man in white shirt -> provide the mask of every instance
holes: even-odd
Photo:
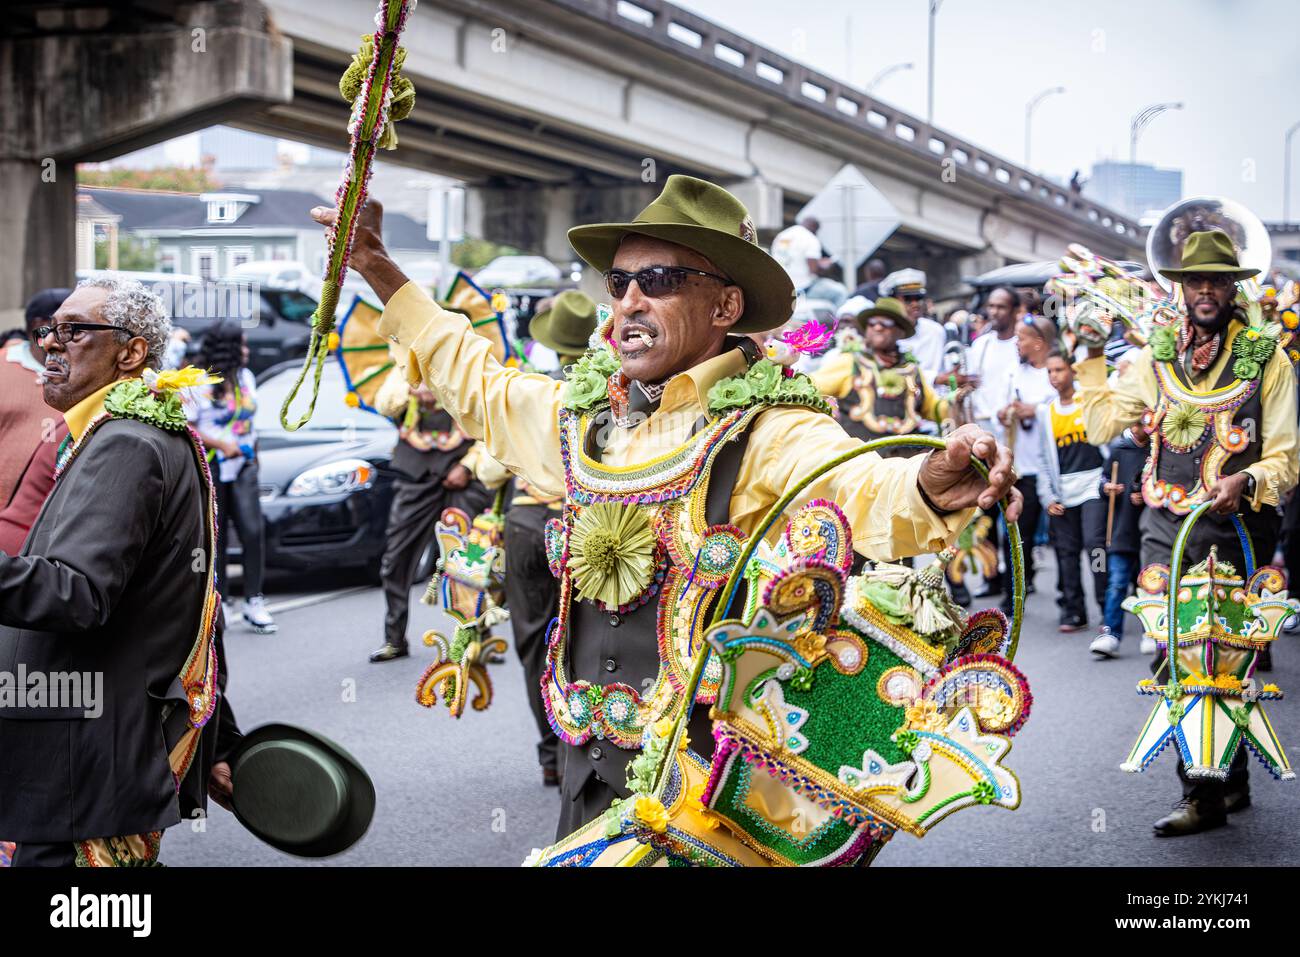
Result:
[[[971,375],[978,378],[979,383],[971,395],[972,416],[975,422],[1001,438],[1005,438],[1005,431],[996,417],[1006,404],[1011,391],[1010,383],[1020,363],[1015,326],[1019,311],[1019,298],[1012,288],[1000,285],[989,294],[984,310],[988,319],[990,330],[975,339],[968,354],[968,368]]]
[[[790,276],[796,291],[801,293],[807,289],[818,275],[822,260],[822,245],[816,234],[820,227],[818,220],[810,216],[777,234],[771,248],[771,254]]]
[[[1012,381],[1021,365],[1016,333],[1016,324],[1020,309],[1019,296],[1012,287],[1001,286],[994,289],[987,298],[984,311],[988,319],[988,330],[976,338],[969,350],[967,361],[968,372],[979,381],[970,398],[971,413],[974,422],[989,430],[1002,441],[1006,441],[1006,430],[997,417],[1013,393]],[[1002,593],[1003,583],[999,578],[988,581],[975,597],[991,597]],[[990,538],[998,546],[999,527],[995,516]]]

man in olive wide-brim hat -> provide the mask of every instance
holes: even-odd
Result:
[[[1128,429],[1138,435],[1143,415],[1150,410],[1157,416],[1150,440],[1150,462],[1142,477],[1141,566],[1170,563],[1173,544],[1187,512],[1202,502],[1212,501],[1210,512],[1198,520],[1187,540],[1183,571],[1205,560],[1214,546],[1218,557],[1245,572],[1244,557],[1232,516],[1238,513],[1252,540],[1257,563],[1269,564],[1277,546],[1277,503],[1297,482],[1296,384],[1289,361],[1273,330],[1252,326],[1236,299],[1239,281],[1253,277],[1259,270],[1241,266],[1230,236],[1218,229],[1192,233],[1186,240],[1178,267],[1160,269],[1161,274],[1181,285],[1185,307],[1182,323],[1158,328],[1113,389],[1108,386],[1102,347],[1089,348],[1089,357],[1076,366],[1078,396],[1089,441],[1104,445]],[[1227,814],[1250,806],[1245,748],[1240,749],[1225,779],[1188,778],[1175,751],[1184,797],[1154,827],[1158,836],[1182,836],[1224,825]],[[1118,655],[1119,642],[1101,633],[1090,648],[1103,659]]]
[[[857,445],[831,417],[806,406],[766,402],[750,417],[718,414],[718,398],[735,393],[758,349],[738,334],[774,331],[792,315],[793,287],[783,268],[760,247],[746,208],[725,189],[695,178],[674,174],[658,197],[630,222],[576,227],[568,235],[579,256],[604,275],[612,306],[611,355],[576,372],[568,384],[502,367],[462,318],[446,313],[400,272],[382,245],[381,210],[373,199],[361,217],[351,263],[387,305],[380,331],[404,352],[412,381],[424,379],[470,435],[483,440],[489,454],[545,492],[568,495],[581,525],[587,499],[577,484],[598,473],[608,488],[655,482],[667,469],[706,458],[689,454],[703,441],[722,435],[721,450],[684,494],[700,505],[711,524],[732,524],[748,535],[775,501],[818,466]],[[551,723],[563,739],[561,836],[600,815],[615,797],[626,796],[626,767],[639,745],[639,729],[667,716],[639,697],[662,673],[654,618],[673,589],[654,595],[652,585],[633,595],[599,567],[614,554],[595,554],[552,641],[544,690]],[[990,508],[1013,486],[1010,456],[990,435],[972,427],[953,433],[946,450],[908,460],[861,456],[812,483],[798,499],[830,498],[842,508],[855,531],[855,549],[871,557],[932,553],[956,538],[977,504]],[[705,708],[695,709],[705,724],[691,735],[694,748],[704,754],[712,743]],[[620,568],[636,580],[653,565],[632,554]],[[611,508],[625,516],[641,507],[621,496]],[[970,465],[974,454],[992,466],[987,482]],[[333,224],[336,211],[319,207],[311,214],[321,224]],[[560,573],[573,582],[572,557]]]

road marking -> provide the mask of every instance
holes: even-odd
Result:
[[[308,595],[275,603],[268,603],[266,611],[273,615],[341,598],[362,592],[372,590],[372,586],[355,586],[346,588]]]

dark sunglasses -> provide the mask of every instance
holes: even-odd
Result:
[[[79,337],[79,333],[83,332],[117,330],[130,333],[132,331],[122,326],[96,323],[76,322],[61,322],[53,325],[43,325],[34,329],[32,335],[37,341],[42,340],[52,333],[57,341],[62,344],[66,344]]]
[[[873,317],[867,320],[866,325],[868,329],[873,328],[890,329],[895,328],[896,324],[894,320],[880,317]]]
[[[1194,288],[1199,288],[1207,284],[1216,289],[1223,289],[1236,281],[1227,273],[1193,273],[1185,276],[1182,284]]]
[[[652,266],[633,272],[617,269],[608,270],[604,274],[607,290],[615,300],[621,300],[634,279],[642,294],[650,298],[657,298],[675,293],[682,287],[690,276],[701,276],[714,279],[726,285],[733,285],[732,281],[726,277],[700,270],[674,266]]]

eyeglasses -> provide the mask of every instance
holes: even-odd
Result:
[[[52,334],[59,343],[66,344],[78,338],[80,332],[104,331],[113,330],[127,332],[133,331],[124,327],[113,325],[97,323],[73,322],[61,322],[51,325],[44,325],[36,328],[31,335],[38,341],[42,340]]]
[[[868,329],[872,328],[891,329],[896,326],[895,321],[891,319],[878,317],[872,317],[865,323]]]
[[[1183,280],[1183,285],[1196,288],[1208,285],[1215,289],[1223,289],[1235,282],[1230,273],[1196,273],[1187,275]]]
[[[714,279],[726,285],[733,285],[732,281],[725,277],[705,271],[674,266],[657,266],[645,267],[635,272],[630,272],[618,269],[611,269],[604,273],[608,292],[616,300],[621,300],[626,293],[632,280],[635,280],[642,294],[650,298],[658,298],[675,293],[682,287],[690,276],[695,275]]]

